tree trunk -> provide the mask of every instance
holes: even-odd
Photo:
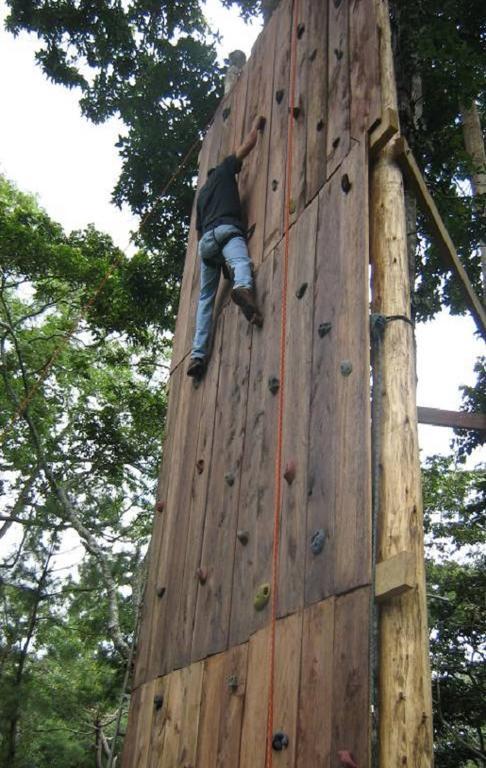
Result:
[[[461,110],[463,122],[463,134],[466,151],[471,159],[472,166],[472,170],[470,178],[473,194],[478,197],[484,196],[484,203],[482,198],[478,205],[480,216],[486,216],[486,157],[485,146],[482,132],[479,112],[476,103],[472,102],[471,106],[467,108],[461,103]],[[482,279],[483,299],[486,299],[486,242],[480,241],[480,248]]]

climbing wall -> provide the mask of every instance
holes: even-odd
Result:
[[[368,132],[381,115],[377,31],[372,0],[301,0],[294,25],[292,1],[283,0],[260,36],[239,81],[221,103],[201,148],[199,186],[203,185],[208,170],[236,148],[259,112],[267,117],[266,128],[243,166],[239,180],[259,301],[265,318],[263,329],[251,328],[229,299],[228,285],[222,284],[218,295],[212,353],[207,375],[195,388],[185,373],[193,333],[199,278],[193,211],[171,369],[169,408],[130,711],[123,758],[123,767],[264,768],[269,657],[270,604],[254,607],[271,580],[280,327],[291,39],[296,34],[296,106],[293,119],[283,461],[294,470],[292,483],[284,481],[281,515],[275,675],[274,725],[288,736],[288,748],[274,754],[275,765],[304,768],[340,766],[346,749],[360,768],[369,765],[369,650],[368,633],[370,594],[370,444],[368,294]]]

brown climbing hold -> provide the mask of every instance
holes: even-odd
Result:
[[[237,535],[237,537],[240,542],[243,546],[246,546],[249,540],[249,532],[245,530],[238,530]]]
[[[274,179],[273,179],[271,183],[271,187],[273,191],[276,191],[278,187],[278,180]]]
[[[280,386],[280,382],[277,376],[271,376],[268,380],[268,387],[271,393],[274,395],[278,392]]]
[[[198,579],[200,584],[203,585],[206,583],[207,579],[207,570],[200,567],[196,570],[196,575]]]
[[[302,22],[298,24],[297,29],[297,38],[300,39],[301,39],[305,30],[305,24]]]
[[[300,106],[294,106],[292,110],[292,114],[294,118],[294,119],[298,119],[301,113],[301,109]]]
[[[165,506],[165,502],[163,501],[158,501],[156,505],[156,510],[160,513],[162,513],[164,510]]]
[[[358,767],[351,752],[347,750],[339,750],[338,753],[338,757],[341,763],[341,765],[347,768],[358,768]]]
[[[294,460],[287,461],[287,464],[284,473],[284,478],[289,485],[293,483],[296,473],[296,464]]]
[[[228,686],[230,690],[234,693],[237,691],[238,687],[238,679],[236,675],[230,675],[228,678]]]
[[[304,295],[307,289],[309,283],[305,282],[300,285],[296,292],[296,298],[300,300]]]
[[[344,55],[342,50],[340,49],[335,49],[334,52],[336,57],[338,61],[342,59],[343,55]]]
[[[322,322],[318,327],[318,335],[322,338],[323,338],[331,331],[332,327],[332,323],[330,322]]]
[[[333,141],[332,145],[335,150],[338,146],[340,142],[340,137],[336,137]]]
[[[228,107],[223,110],[222,115],[223,121],[226,121],[229,116],[231,112],[231,108],[229,107]]]
[[[341,182],[341,187],[345,194],[348,194],[351,189],[352,185],[349,178],[348,174],[344,174],[342,177]]]
[[[319,132],[322,131],[322,130],[324,126],[324,121],[325,120],[321,119],[317,122],[316,126],[316,130]]]
[[[162,707],[164,702],[164,698],[163,695],[155,695],[153,700],[154,706],[156,710],[160,710]]]
[[[234,474],[231,472],[227,472],[224,476],[224,478],[228,486],[232,487],[234,485],[235,479]]]
[[[203,459],[199,459],[196,464],[196,467],[198,474],[202,474],[202,473],[204,470],[204,461]]]
[[[158,587],[157,590],[157,596],[161,599],[164,595],[166,591],[166,588],[164,587]]]
[[[275,97],[277,104],[279,104],[282,102],[284,95],[284,90],[282,89],[276,90]]]

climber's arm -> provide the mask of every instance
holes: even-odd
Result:
[[[258,115],[254,120],[250,131],[242,143],[237,149],[235,153],[237,160],[241,161],[249,154],[256,144],[258,136],[258,131],[263,131],[265,124],[265,119],[262,115]]]

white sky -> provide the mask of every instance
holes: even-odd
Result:
[[[120,247],[127,249],[130,231],[138,224],[128,210],[120,211],[110,204],[111,192],[120,172],[121,164],[114,144],[122,127],[116,119],[97,127],[81,117],[78,105],[78,92],[48,83],[34,62],[35,40],[24,34],[15,39],[2,29],[6,11],[5,4],[0,1],[0,101],[4,118],[0,121],[0,172],[16,183],[21,190],[35,193],[42,207],[67,230],[84,227],[91,222],[98,228],[109,233]],[[459,410],[460,402],[459,384],[474,384],[473,366],[476,357],[484,352],[484,344],[474,336],[475,325],[470,318],[452,318],[444,313],[442,317],[417,329],[418,355],[418,404],[426,406]],[[235,12],[222,9],[218,0],[209,0],[206,4],[208,21],[222,34],[220,50],[221,60],[236,48],[243,49],[248,56],[260,25],[246,26]],[[453,430],[420,426],[420,442],[425,454],[438,452],[447,453]]]

